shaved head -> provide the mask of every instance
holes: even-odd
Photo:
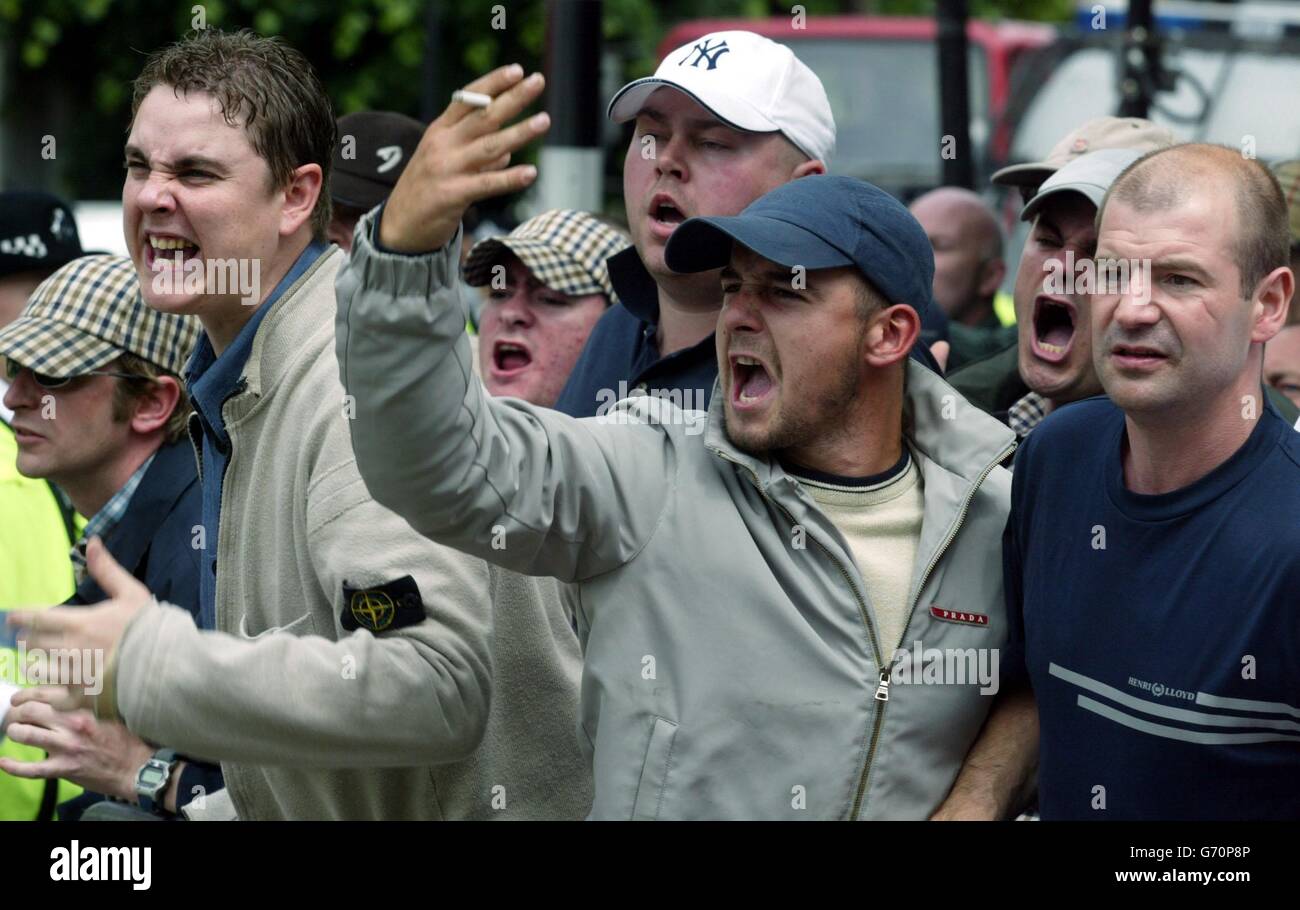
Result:
[[[1235,205],[1224,216],[1233,218],[1234,255],[1241,277],[1241,297],[1251,296],[1259,282],[1277,268],[1289,265],[1288,212],[1281,188],[1272,172],[1257,160],[1243,157],[1238,150],[1225,146],[1195,143],[1173,146],[1148,153],[1128,167],[1111,185],[1097,214],[1098,227],[1107,206],[1113,198],[1142,213],[1171,211],[1184,205],[1202,187],[1229,183]]]
[[[1002,251],[1002,239],[1000,229],[996,219],[978,194],[964,188],[954,187],[940,187],[916,198],[909,207],[913,214],[924,225],[927,220],[948,220],[961,235],[975,239],[978,243],[981,255],[985,258],[1001,257]]]
[[[968,190],[955,187],[941,187],[916,198],[909,208],[928,236],[934,253],[935,269],[933,284],[934,299],[951,320],[975,326],[991,317],[993,297],[1006,271],[1002,259],[1002,237],[997,221],[978,195]]]

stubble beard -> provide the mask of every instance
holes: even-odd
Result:
[[[759,456],[800,448],[833,435],[842,429],[845,414],[849,412],[860,392],[864,367],[856,356],[860,346],[855,343],[850,356],[830,373],[836,378],[832,385],[819,393],[808,403],[787,408],[787,401],[779,398],[770,428],[749,430],[728,428],[728,436],[737,448],[749,454]]]

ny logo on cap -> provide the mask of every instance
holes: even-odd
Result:
[[[385,173],[396,167],[400,162],[402,158],[402,150],[400,146],[393,145],[380,148],[376,150],[376,155],[383,159],[381,164],[377,168],[377,173]]]
[[[690,62],[691,67],[698,67],[699,63],[708,60],[708,71],[716,68],[718,61],[722,54],[729,52],[725,39],[715,46],[707,40],[702,44],[696,44],[688,54],[692,53],[696,55]],[[679,66],[686,64],[688,59],[684,58],[679,62]]]

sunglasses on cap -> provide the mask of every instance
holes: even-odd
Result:
[[[65,387],[77,379],[92,376],[110,376],[128,380],[147,380],[147,377],[115,371],[99,370],[92,370],[69,376],[53,376],[31,370],[11,360],[7,360],[7,377],[11,382],[15,380],[23,370],[28,370],[36,384],[47,391]]]

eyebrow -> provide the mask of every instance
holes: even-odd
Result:
[[[1171,272],[1180,272],[1189,273],[1201,279],[1206,283],[1213,283],[1212,275],[1193,260],[1184,256],[1176,255],[1171,257],[1157,258],[1152,261],[1152,271]]]
[[[222,162],[202,155],[192,154],[184,156],[170,165],[169,169],[175,171],[196,169],[227,173],[228,169]],[[148,156],[136,146],[128,144],[124,150],[124,156],[128,158],[135,157],[148,162]]]
[[[764,282],[770,285],[789,285],[793,289],[794,272],[777,265],[771,265],[763,267],[754,274],[752,280]],[[744,279],[736,270],[729,266],[724,266],[721,272],[721,279],[725,281],[744,281]],[[802,291],[811,295],[816,295],[816,290],[810,282]]]
[[[685,126],[689,129],[700,131],[717,129],[739,136],[749,135],[746,131],[738,130],[724,123],[718,119],[706,117],[690,117],[685,120]],[[669,122],[667,116],[657,109],[651,106],[646,106],[638,113],[638,119],[644,116],[657,123],[665,125]]]
[[[1036,230],[1040,228],[1047,229],[1058,235],[1063,234],[1057,223],[1049,216],[1047,212],[1040,212],[1031,229]]]

